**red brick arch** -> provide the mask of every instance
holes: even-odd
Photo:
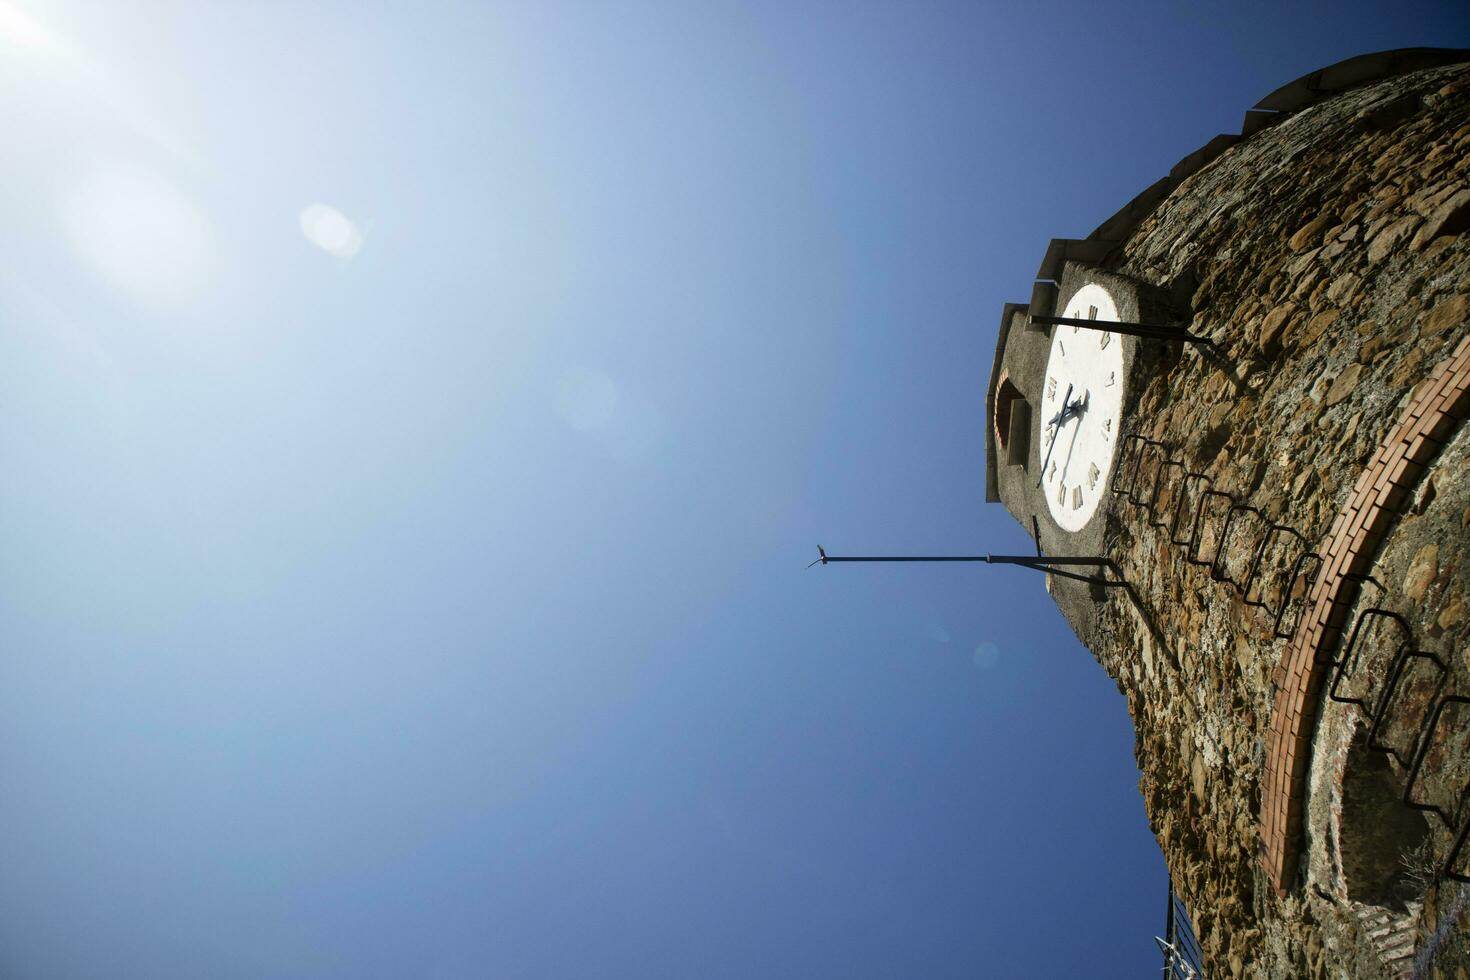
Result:
[[[997,384],[992,416],[994,421],[996,444],[1004,448],[1008,445],[1009,430],[1013,403],[1022,395],[1009,378],[1009,370],[1003,370]]]
[[[1414,487],[1459,422],[1470,416],[1470,338],[1467,334],[1449,358],[1439,364],[1413,396],[1390,434],[1385,438],[1339,513],[1319,551],[1324,560],[1308,597],[1308,604],[1275,672],[1276,699],[1267,744],[1260,810],[1261,862],[1272,885],[1283,894],[1295,874],[1302,840],[1302,812],[1319,700],[1318,695],[1357,592],[1357,583],[1346,576],[1367,573],[1382,540],[1387,536]]]

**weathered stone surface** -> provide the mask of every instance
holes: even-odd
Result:
[[[1293,252],[1300,252],[1320,244],[1322,240],[1324,231],[1338,223],[1336,215],[1325,213],[1314,218],[1292,235],[1289,241],[1289,246]]]
[[[1415,216],[1411,215],[1399,219],[1385,226],[1374,235],[1367,252],[1368,261],[1373,265],[1382,261],[1402,243],[1423,220]]]
[[[1304,330],[1302,339],[1304,343],[1309,344],[1315,343],[1337,320],[1341,311],[1336,309],[1327,309],[1313,316],[1308,322]]]
[[[1334,455],[1339,454],[1345,449],[1352,445],[1357,435],[1360,424],[1364,414],[1360,411],[1354,414],[1333,449]]]
[[[1423,217],[1428,218],[1434,215],[1441,205],[1456,194],[1458,189],[1455,185],[1435,184],[1430,184],[1409,197],[1406,203],[1416,213]]]
[[[1419,549],[1414,556],[1403,584],[1405,596],[1415,602],[1422,601],[1428,589],[1438,574],[1439,549],[1437,544],[1430,543]]]
[[[1228,421],[1232,413],[1232,406],[1226,402],[1213,407],[1210,411],[1208,418],[1208,428],[1211,430],[1218,430],[1224,427]]]
[[[1361,280],[1354,272],[1345,272],[1332,280],[1326,291],[1327,299],[1336,305],[1342,306],[1350,299],[1356,290]]]
[[[1296,308],[1295,303],[1286,303],[1272,309],[1265,318],[1262,324],[1260,339],[1260,348],[1267,354],[1278,353],[1281,347],[1283,334]]]
[[[1455,193],[1438,206],[1428,217],[1424,224],[1415,233],[1411,241],[1411,248],[1420,249],[1434,239],[1442,235],[1456,235],[1470,228],[1470,188]]]
[[[1354,390],[1362,373],[1362,365],[1358,363],[1353,363],[1344,368],[1333,381],[1326,395],[1326,407],[1333,407],[1345,400]]]
[[[1421,378],[1424,372],[1424,352],[1415,347],[1402,357],[1391,373],[1389,380],[1394,387],[1401,387],[1405,385],[1414,383],[1416,379]]]
[[[1425,335],[1438,335],[1455,327],[1464,325],[1470,315],[1470,296],[1459,294],[1441,302],[1434,307],[1425,319],[1424,330]]]

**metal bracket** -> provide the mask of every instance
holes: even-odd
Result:
[[[1431,715],[1408,773],[1403,799],[1406,805],[1421,811],[1435,813],[1447,827],[1453,827],[1452,815],[1446,813],[1442,807],[1432,803],[1416,801],[1413,797],[1413,790],[1420,776],[1428,754],[1429,748],[1443,712],[1450,704],[1463,704],[1470,705],[1470,697],[1459,695],[1448,695],[1441,698]],[[1451,856],[1457,856],[1458,851],[1463,844],[1465,835],[1463,830]]]
[[[1186,472],[1185,478],[1181,486],[1181,491],[1170,525],[1170,543],[1176,546],[1192,547],[1192,537],[1178,539],[1177,534],[1181,524],[1181,520],[1186,514],[1185,502],[1188,497],[1189,484],[1191,480],[1202,482],[1204,488],[1201,492],[1206,491],[1213,486],[1213,481],[1207,475],[1190,472]]]
[[[1210,576],[1213,580],[1227,583],[1244,595],[1246,590],[1243,584],[1236,582],[1228,576],[1224,558],[1229,537],[1237,514],[1249,513],[1265,519],[1260,510],[1254,506],[1243,504],[1235,504],[1228,512],[1217,543],[1215,555],[1210,566]],[[1258,548],[1251,565],[1260,557]],[[1246,581],[1250,581],[1248,575]]]
[[[1165,484],[1165,473],[1171,468],[1177,468],[1182,475],[1181,482],[1190,475],[1182,462],[1174,460],[1165,459],[1161,464],[1157,472],[1154,484],[1154,488],[1145,507],[1145,511],[1148,516],[1149,526],[1157,528],[1164,528],[1166,524],[1158,520],[1156,513],[1158,502]]]
[[[1281,608],[1278,612],[1273,632],[1277,639],[1289,638],[1294,634],[1300,618],[1300,612],[1289,630],[1283,631],[1281,627],[1286,611],[1292,607],[1292,594],[1295,590],[1298,581],[1303,578],[1303,567],[1306,562],[1313,560],[1317,561],[1317,566],[1308,582],[1313,581],[1324,563],[1323,557],[1314,551],[1308,551],[1301,555],[1293,565],[1292,573],[1288,580]],[[1310,604],[1312,587],[1309,583],[1305,588],[1303,598],[1304,604]]]
[[[1409,647],[1412,641],[1412,631],[1405,619],[1397,613],[1386,609],[1371,607],[1361,611],[1355,621],[1353,629],[1339,659],[1327,662],[1335,666],[1334,679],[1329,692],[1331,699],[1339,703],[1357,704],[1373,717],[1379,713],[1361,698],[1339,696],[1339,688],[1348,673],[1349,668],[1355,665],[1356,649],[1365,623],[1372,619],[1387,619],[1393,621],[1402,632],[1403,638],[1395,649],[1392,662],[1397,665],[1401,656]]]
[[[1259,546],[1242,589],[1243,598],[1246,605],[1269,609],[1265,597],[1265,585],[1261,586],[1260,595],[1257,599],[1251,600],[1251,587],[1256,583],[1273,537],[1283,533],[1296,539],[1303,549],[1307,549],[1307,539],[1294,529],[1282,524],[1271,523]],[[1283,592],[1281,600],[1283,607],[1289,600],[1289,592]],[[1278,610],[1276,619],[1281,618]]]
[[[1466,874],[1456,870],[1460,853],[1464,849],[1468,839],[1470,839],[1470,818],[1466,818],[1446,858],[1446,862],[1443,870],[1445,875],[1450,878],[1462,882],[1470,882],[1470,874]]]
[[[1186,554],[1186,559],[1192,564],[1203,567],[1212,568],[1214,563],[1214,559],[1202,560],[1198,557],[1201,540],[1202,525],[1205,511],[1211,498],[1219,498],[1224,500],[1234,507],[1234,498],[1228,493],[1211,488],[1202,494],[1197,508],[1193,525],[1193,531]],[[1216,546],[1217,555],[1220,548],[1220,543],[1217,539]]]
[[[1120,449],[1119,465],[1113,475],[1110,488],[1113,494],[1132,494],[1132,482],[1136,482],[1137,474],[1137,461],[1142,445],[1147,442],[1145,437],[1135,434],[1130,434],[1123,439],[1124,446]],[[1120,487],[1124,474],[1129,468],[1130,461],[1133,462],[1132,479],[1127,489]]]
[[[1397,748],[1380,741],[1380,737],[1396,689],[1410,659],[1422,659],[1431,661],[1438,669],[1439,675],[1434,687],[1434,693],[1428,702],[1433,703],[1441,693],[1448,675],[1448,669],[1444,662],[1432,652],[1405,648],[1396,659],[1387,682],[1370,730],[1368,744],[1370,748],[1388,753],[1404,765],[1408,765],[1417,753],[1418,743],[1423,737],[1421,718],[1421,730],[1409,747],[1406,755],[1399,752]]]
[[[1032,314],[1028,318],[1030,325],[1070,326],[1139,337],[1149,339],[1172,340],[1212,347],[1215,343],[1208,338],[1190,333],[1184,326],[1164,324],[1147,324],[1124,321],[1112,321]]]

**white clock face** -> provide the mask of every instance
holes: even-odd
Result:
[[[1070,325],[1055,325],[1039,404],[1040,450],[1043,466],[1039,484],[1055,522],[1069,532],[1083,529],[1108,491],[1110,473],[1118,440],[1123,391],[1122,335]],[[1090,283],[1076,292],[1062,317],[1117,321],[1116,305],[1105,287]]]

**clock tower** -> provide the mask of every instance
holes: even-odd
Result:
[[[1470,424],[1470,51],[1407,49],[1352,58],[1284,85],[1248,111],[1240,134],[1216,136],[1086,237],[1049,243],[1027,303],[1004,306],[985,408],[986,498],[1007,508],[1049,556],[1101,557],[1127,588],[1050,575],[1045,586],[1077,634],[1119,684],[1135,722],[1141,793],[1177,890],[1192,914],[1212,977],[1470,976]]]

